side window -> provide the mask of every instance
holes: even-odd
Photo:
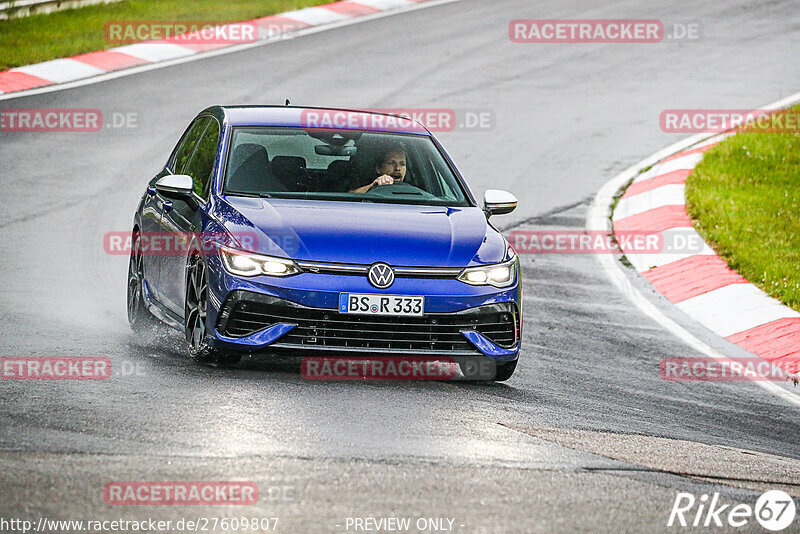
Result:
[[[176,151],[175,160],[173,168],[175,174],[186,174],[185,170],[200,137],[211,119],[208,117],[203,117],[196,120],[190,127],[180,142],[179,146]]]
[[[455,200],[456,196],[451,187],[447,183],[443,176],[436,170],[436,176],[438,185],[441,192],[442,193],[438,195],[444,197],[448,200]]]
[[[211,176],[213,172],[213,166],[216,158],[219,141],[220,131],[216,120],[209,118],[208,126],[197,143],[197,147],[193,156],[186,167],[183,173],[191,176],[193,180],[194,192],[202,198],[207,199],[209,190]]]

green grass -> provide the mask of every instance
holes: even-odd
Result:
[[[695,227],[717,253],[727,261],[730,267],[771,295],[800,312],[800,133],[739,133],[707,152],[702,161],[690,175],[687,182],[687,210],[695,221]]]
[[[332,0],[235,0],[231,1],[205,0],[127,0],[119,3],[93,6],[56,12],[48,15],[40,15],[0,21],[0,71],[11,68],[63,57],[112,48],[120,45],[107,43],[104,36],[104,25],[109,21],[121,21],[154,20],[161,21],[184,20],[221,21],[226,22],[247,20],[304,7],[328,3]]]

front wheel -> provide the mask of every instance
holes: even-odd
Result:
[[[185,338],[189,354],[193,359],[203,362],[219,362],[231,365],[237,363],[242,357],[238,355],[222,353],[209,346],[206,341],[206,325],[208,301],[208,280],[205,263],[200,254],[193,254],[190,259],[187,271],[187,277],[184,320]]]
[[[131,253],[129,263],[127,294],[127,316],[131,329],[138,334],[145,334],[153,332],[159,325],[158,320],[147,310],[143,294],[144,280],[143,257],[141,249],[140,237],[138,232],[133,234]]]
[[[494,381],[505,381],[511,378],[515,371],[517,364],[518,359],[513,361],[502,363],[497,363],[496,373]]]

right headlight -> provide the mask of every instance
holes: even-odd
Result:
[[[460,273],[457,279],[470,285],[481,286],[489,285],[500,288],[511,286],[515,282],[517,267],[517,257],[502,263],[484,266],[467,268]]]
[[[232,274],[245,277],[251,277],[261,275],[284,277],[301,273],[303,271],[290,259],[268,256],[241,251],[218,245],[218,248],[226,270]]]

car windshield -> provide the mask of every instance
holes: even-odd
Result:
[[[235,127],[233,131],[225,174],[223,194],[238,196],[395,203],[463,207],[471,205],[467,195],[437,146],[428,136],[347,130],[320,130],[295,127]],[[380,186],[374,182],[379,178]]]

